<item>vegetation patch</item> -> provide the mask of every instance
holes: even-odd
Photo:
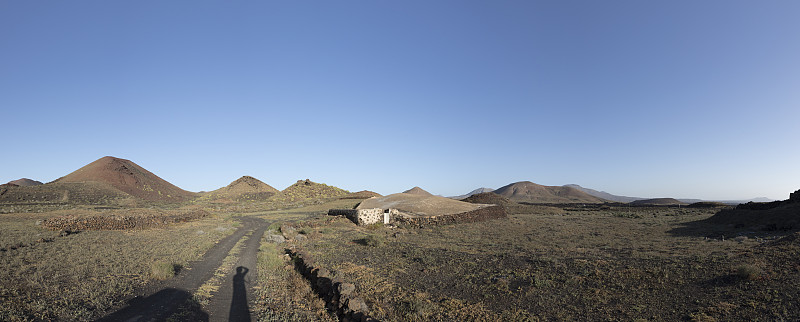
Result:
[[[254,312],[259,321],[337,321],[336,316],[328,312],[324,301],[313,291],[310,283],[295,270],[290,258],[279,245],[265,238],[261,243],[258,255],[257,277],[256,294]]]
[[[557,209],[553,206],[511,205],[510,209],[534,211],[510,213],[508,219],[408,229],[385,227],[377,229],[358,226],[346,220],[320,222],[319,229],[329,231],[318,238],[300,242],[318,266],[335,272],[335,277],[355,284],[370,310],[370,315],[380,320],[401,321],[437,320],[513,321],[550,320],[603,320],[611,317],[624,320],[684,320],[708,317],[718,320],[741,320],[754,319],[795,320],[800,318],[800,307],[795,299],[800,298],[800,267],[796,262],[800,247],[794,235],[772,242],[777,236],[750,233],[747,238],[732,238],[743,233],[725,225],[714,225],[705,220],[718,210],[713,208],[628,207],[624,206],[586,207],[571,205]],[[368,235],[386,235],[386,243],[379,247],[353,247],[365,243]],[[706,236],[723,231],[728,238],[710,238]],[[739,267],[737,263],[755,263],[753,267]]]
[[[151,278],[162,280],[171,278],[175,276],[179,272],[182,267],[182,265],[174,263],[167,261],[160,260],[151,264]]]
[[[53,213],[11,214],[0,216],[0,239],[4,244],[35,241],[40,238],[54,238],[52,242],[33,243],[29,246],[0,253],[0,320],[7,321],[80,321],[93,320],[108,309],[119,305],[121,300],[132,294],[134,290],[149,282],[162,273],[166,276],[177,265],[184,266],[200,257],[218,241],[232,232],[231,223],[221,216],[209,216],[201,220],[145,230],[112,231],[108,230],[90,231],[58,237],[59,232],[46,229],[35,223],[50,217],[62,215],[63,210]],[[154,263],[158,263],[159,274],[153,273]]]

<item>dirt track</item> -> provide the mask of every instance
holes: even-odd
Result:
[[[98,321],[150,321],[163,320],[178,312],[179,307],[186,304],[192,293],[212,277],[214,273],[237,242],[249,232],[254,231],[253,235],[246,241],[235,270],[225,277],[223,284],[211,300],[206,311],[198,307],[184,308],[181,312],[187,320],[200,321],[250,321],[249,302],[252,298],[251,280],[257,276],[256,270],[257,254],[260,238],[270,223],[259,218],[251,217],[240,217],[242,226],[209,250],[202,259],[191,264],[172,279],[152,283],[137,292],[135,296],[128,301],[128,305],[99,319]]]

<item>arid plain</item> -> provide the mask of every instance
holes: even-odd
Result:
[[[385,197],[370,191],[351,192],[306,179],[280,190],[246,175],[215,191],[195,193],[182,190],[129,160],[105,157],[45,185],[33,180],[19,180],[0,186],[0,321],[170,320],[175,321],[222,320],[291,321],[379,320],[384,321],[495,321],[588,320],[660,321],[799,320],[800,312],[800,193],[792,193],[786,201],[734,205],[711,202],[686,203],[667,198],[622,203],[611,201],[570,186],[549,187],[522,180],[494,190],[483,188],[458,198],[437,197],[418,187]],[[328,215],[331,208],[354,214],[372,208],[386,209],[383,222],[365,223],[358,217]]]

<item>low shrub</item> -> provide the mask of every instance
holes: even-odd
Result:
[[[743,279],[752,280],[758,279],[762,274],[762,270],[758,267],[754,265],[750,264],[741,264],[736,269],[736,275]]]
[[[386,244],[386,238],[384,235],[380,234],[369,234],[371,235],[367,235],[364,239],[364,244],[368,246],[376,247],[380,247]]]
[[[162,280],[174,277],[180,268],[180,265],[165,261],[156,261],[151,266],[151,276],[156,279]]]

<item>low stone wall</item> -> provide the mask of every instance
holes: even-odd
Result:
[[[185,222],[202,218],[210,214],[203,210],[198,210],[186,213],[170,215],[161,213],[155,214],[121,215],[97,215],[75,216],[69,215],[50,218],[43,220],[42,225],[52,230],[69,230],[73,231],[90,230],[113,230],[136,229],[143,229],[170,224]]]
[[[507,218],[504,208],[500,206],[494,205],[492,206],[484,207],[464,213],[425,217],[401,216],[397,216],[394,221],[398,226],[402,226],[416,228],[421,228],[427,226],[443,225],[459,223],[478,222],[494,219]]]
[[[389,223],[398,212],[394,209],[389,209],[388,213],[380,208],[373,208],[369,209],[330,209],[327,215],[334,216],[344,216],[358,225],[368,225],[378,223]]]
[[[377,208],[373,208],[371,209],[359,209],[356,214],[357,224],[360,225],[368,225],[378,223],[383,223],[384,213],[383,209]]]
[[[327,304],[329,308],[337,313],[340,321],[378,322],[379,321],[369,316],[369,309],[363,298],[358,295],[354,284],[347,283],[336,277],[328,270],[317,265],[311,256],[307,253],[299,246],[296,245],[287,250],[289,254],[294,260],[295,267],[303,276],[309,280],[313,288],[323,299]]]
[[[348,218],[354,217],[357,214],[358,210],[354,209],[331,209],[327,212],[329,216],[344,216]]]

